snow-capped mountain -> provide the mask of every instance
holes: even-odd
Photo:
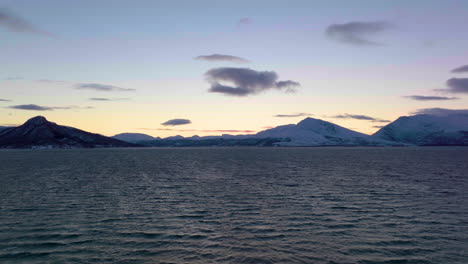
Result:
[[[94,134],[71,127],[57,125],[56,123],[50,122],[40,115],[29,120],[19,127],[11,128],[0,131],[0,148],[56,148],[109,147],[125,147],[138,146],[129,143],[97,134]]]
[[[440,116],[421,114],[422,115],[404,116],[399,118],[376,132],[372,137],[378,139],[418,145],[468,145],[468,115],[456,114],[452,115]]]
[[[148,141],[155,140],[159,139],[146,134],[140,133],[123,133],[112,136],[111,137],[122,141],[133,143],[141,141]]]
[[[311,118],[310,117],[303,120],[296,125],[292,124],[288,125],[280,126],[257,133],[254,137],[261,138],[280,138],[289,139],[277,144],[284,146],[333,146],[342,145],[346,146],[353,145],[385,145],[389,143],[383,140],[370,138],[370,136],[357,132],[323,120]]]

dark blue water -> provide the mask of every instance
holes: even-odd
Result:
[[[26,150],[0,150],[0,263],[326,263],[330,264],[415,263],[468,263],[468,148],[218,148],[194,149],[116,149],[36,151]]]

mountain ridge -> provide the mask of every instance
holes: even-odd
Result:
[[[3,130],[0,131],[0,148],[83,148],[106,147],[133,147],[137,145],[101,135],[92,133],[75,128],[66,126],[61,126],[55,123],[48,121],[44,116],[37,116],[30,119],[20,126]]]
[[[407,116],[398,117],[398,119],[382,128],[371,136],[371,137],[379,139],[405,143],[414,145],[427,146],[441,145],[442,146],[459,145],[463,146],[468,144],[468,115],[456,114],[441,116],[422,114],[419,115]]]

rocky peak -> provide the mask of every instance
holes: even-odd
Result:
[[[48,121],[45,117],[41,116],[37,116],[28,120],[25,124],[26,125],[31,125],[38,126],[43,125],[47,123],[48,123]]]

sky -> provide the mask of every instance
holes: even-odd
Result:
[[[400,116],[429,111],[434,108],[453,109],[467,109],[468,100],[468,38],[466,34],[468,0],[389,1],[359,0],[224,1],[94,0],[67,1],[59,0],[0,0],[0,126],[12,126],[21,124],[31,117],[41,115],[54,122],[109,136],[125,132],[145,133],[153,136],[241,134],[252,133],[280,125],[296,123],[307,117],[322,119],[364,133],[371,134]]]

